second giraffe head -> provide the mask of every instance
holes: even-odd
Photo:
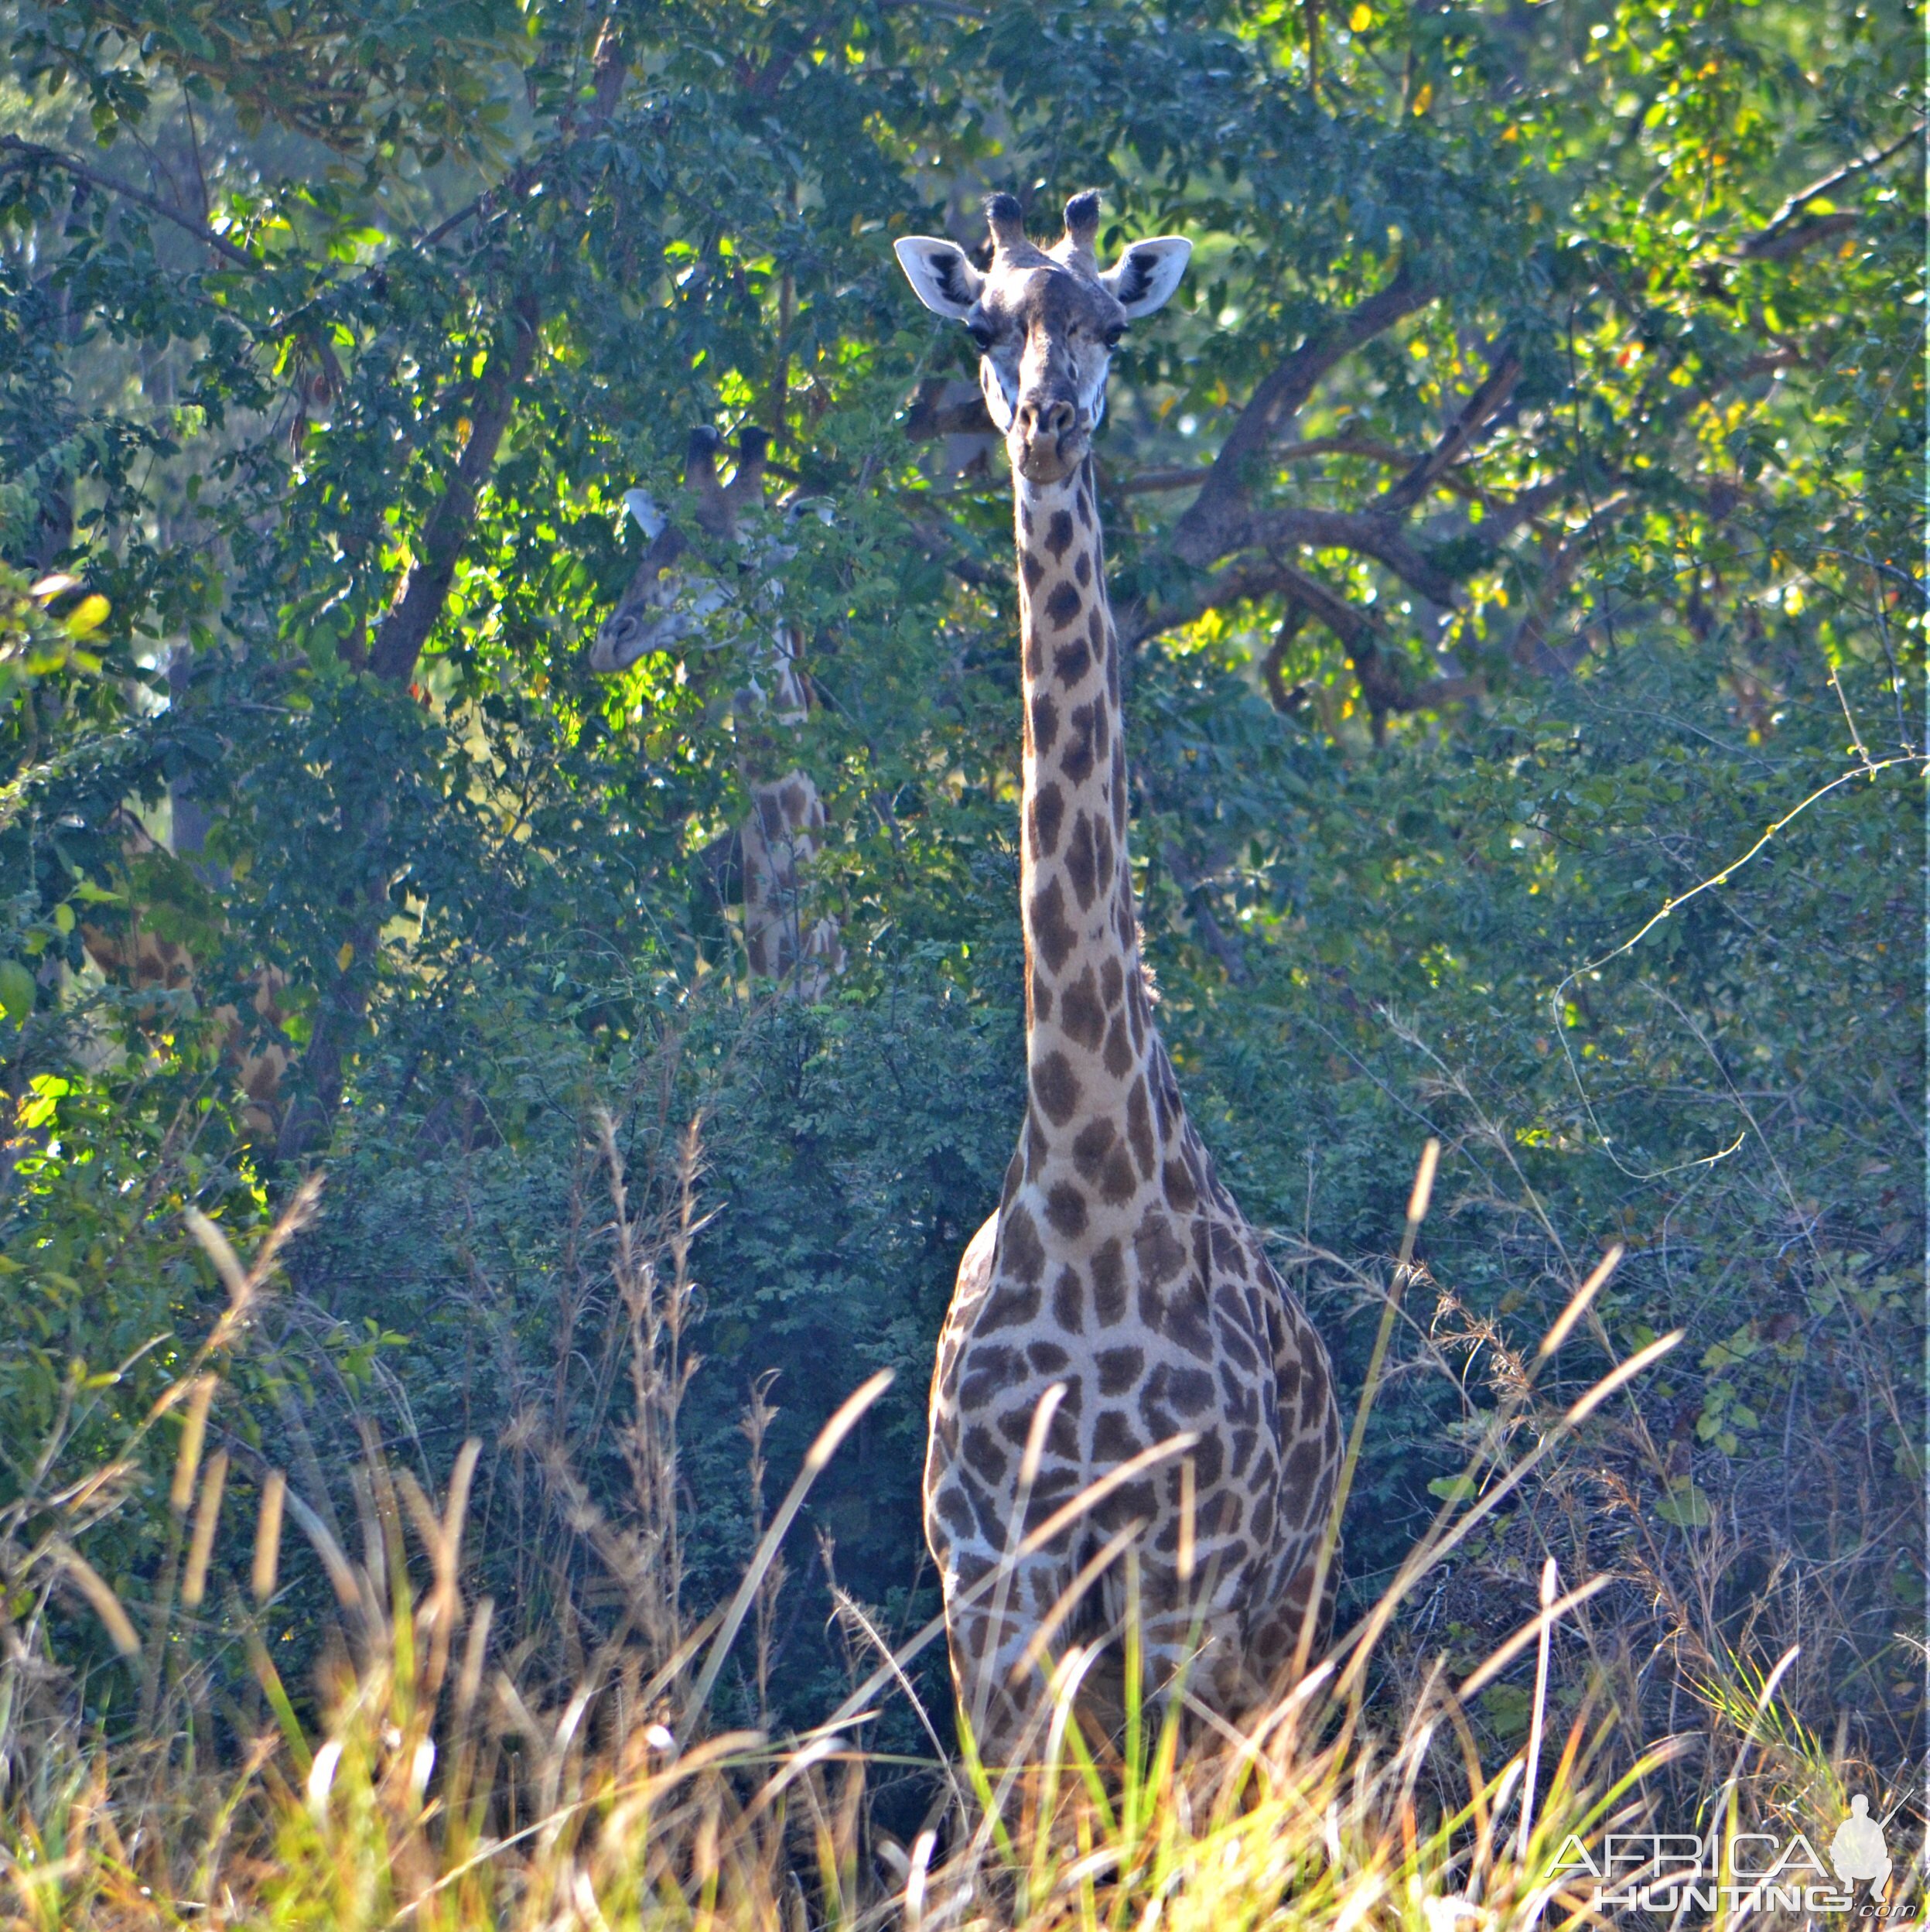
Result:
[[[1062,481],[1082,463],[1102,413],[1111,355],[1129,323],[1158,311],[1173,294],[1187,266],[1192,244],[1178,236],[1150,238],[1131,244],[1113,268],[1102,273],[1094,251],[1099,219],[1099,196],[1091,190],[1072,197],[1064,210],[1064,234],[1049,251],[1034,245],[1024,234],[1021,205],[1010,194],[994,194],[986,206],[994,251],[988,270],[980,272],[955,242],[928,237],[904,237],[893,247],[918,299],[933,312],[964,322],[980,350],[980,382],[989,412],[1004,434],[1016,474],[1038,484]]]

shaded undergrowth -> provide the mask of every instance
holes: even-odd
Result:
[[[1819,1738],[1795,1697],[1805,1647],[1831,1641],[1823,1598],[1805,1641],[1764,1653],[1770,1617],[1734,1639],[1698,1611],[1696,1570],[1671,1586],[1677,1721],[1646,1735],[1641,1685],[1655,1666],[1607,1608],[1644,1580],[1638,1562],[1568,1576],[1552,1553],[1539,1563],[1534,1612],[1474,1659],[1429,1637],[1414,1609],[1460,1550],[1576,1481],[1601,1422],[1676,1346],[1663,1335],[1577,1392],[1549,1368],[1580,1335],[1608,1344],[1593,1307],[1618,1251],[1582,1281],[1533,1355],[1508,1359],[1500,1397],[1426,1534],[1299,1681],[1237,1725],[1185,1694],[1140,1694],[1132,1590],[1126,1590],[1124,1732],[1102,1735],[1079,1699],[1097,1650],[1072,1644],[1040,1664],[1048,1675],[1020,1763],[989,1766],[921,1699],[914,1673],[938,1626],[899,1637],[839,1592],[850,1693],[802,1734],[726,1724],[712,1715],[726,1673],[759,1711],[786,1576],[782,1550],[808,1491],[890,1380],[873,1376],[822,1429],[781,1499],[766,1512],[767,1390],[746,1411],[760,1542],[733,1592],[704,1616],[685,1603],[677,1416],[695,1363],[685,1345],[701,1170],[695,1125],[681,1139],[669,1185],[640,1213],[604,1123],[610,1250],[628,1361],[630,1503],[620,1518],[579,1496],[573,1531],[619,1612],[559,1677],[547,1605],[477,1596],[464,1545],[480,1441],[463,1444],[436,1494],[368,1439],[346,1524],[335,1498],[208,1428],[211,1409],[314,1200],[303,1191],[247,1264],[209,1222],[190,1224],[227,1289],[227,1308],[111,1461],[60,1482],[58,1434],[0,1526],[9,1603],[0,1694],[6,1923],[22,1927],[481,1927],[1025,1926],[1498,1928],[1600,1921],[1595,1866],[1605,1834],[1696,1835],[1723,1921],[1761,1906],[1735,1884],[1750,1834],[1822,1845],[1860,1790],[1898,1843],[1921,1838],[1904,1769],[1870,1763],[1846,1726]],[[85,1556],[88,1531],[114,1513],[162,1430],[175,1429],[167,1547],[141,1622]],[[60,1606],[97,1620],[139,1690],[135,1723],[103,1726],[56,1646]],[[1433,1171],[1431,1142],[1392,1270],[1346,1474],[1419,1273],[1411,1258]],[[326,1637],[306,1683],[285,1669],[289,1592],[327,1591]],[[901,1702],[928,1746],[910,1754],[880,1746],[881,1714]],[[1885,1895],[1894,1912],[1920,1893],[1921,1855],[1899,1851]],[[1031,1532],[1014,1561],[1099,1499],[1103,1483]],[[60,1428],[73,1431],[101,1393],[77,1384]],[[1495,1690],[1518,1700],[1518,1737],[1496,1722]],[[1670,1882],[1666,1858],[1617,1876]],[[553,1445],[554,1482],[570,1494],[567,1450]],[[1184,1458],[1180,1437],[1141,1460]]]

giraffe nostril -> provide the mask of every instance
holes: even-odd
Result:
[[[1042,436],[1061,437],[1071,433],[1076,426],[1078,414],[1075,405],[1068,398],[1031,399],[1021,405],[1017,412],[1020,427],[1028,439]]]

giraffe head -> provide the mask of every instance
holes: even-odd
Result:
[[[986,207],[994,251],[989,269],[981,273],[955,242],[926,237],[904,237],[893,244],[898,259],[921,302],[934,312],[963,322],[980,350],[980,384],[991,417],[1004,434],[1015,472],[1035,484],[1061,481],[1082,463],[1102,413],[1112,353],[1130,322],[1155,313],[1169,300],[1184,272],[1192,244],[1179,237],[1157,237],[1132,244],[1112,269],[1101,272],[1094,251],[1099,217],[1099,195],[1088,190],[1067,203],[1064,236],[1048,251],[1026,238],[1020,203],[1010,194],[993,194]]]
[[[617,607],[600,624],[590,650],[590,669],[601,675],[620,672],[652,651],[670,648],[689,630],[688,614],[673,608],[678,586],[673,569],[688,548],[688,538],[644,489],[635,488],[624,493],[625,510],[644,535],[647,547]],[[738,436],[734,475],[726,486],[717,474],[719,459],[732,453],[725,438],[709,425],[692,429],[686,447],[684,487],[694,501],[694,521],[707,535],[725,542],[737,542],[739,511],[761,504],[771,437],[763,428],[746,424]]]

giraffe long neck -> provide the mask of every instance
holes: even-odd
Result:
[[[1156,1099],[1167,1082],[1145,1078],[1156,1045],[1142,973],[1126,843],[1127,792],[1118,636],[1108,601],[1091,459],[1063,484],[1041,485],[1015,477],[1025,712],[1020,899],[1027,961],[1028,1138],[1035,1151],[1064,1149],[1106,1199],[1124,1199],[1128,1151],[1146,1175],[1165,1125]]]

